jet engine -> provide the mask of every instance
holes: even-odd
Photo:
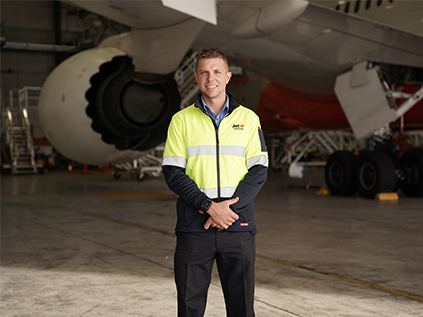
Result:
[[[172,115],[180,109],[180,97],[172,74],[164,75],[141,73],[137,72],[130,57],[122,50],[112,47],[99,47],[80,52],[61,63],[49,76],[43,86],[39,100],[39,120],[46,136],[55,149],[65,156],[77,162],[94,165],[103,165],[131,161],[142,153],[164,142]]]

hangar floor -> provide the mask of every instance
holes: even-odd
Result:
[[[117,181],[109,174],[87,174],[56,171],[43,175],[1,176],[1,317],[16,316],[144,316],[176,316],[176,294],[173,279],[173,253],[175,242],[173,231],[175,220],[175,196],[167,189],[162,176],[138,182],[126,174]],[[401,197],[396,203],[366,200],[358,196],[350,197],[319,196],[316,189],[284,188],[286,176],[280,173],[270,173],[268,181],[256,200],[256,222],[258,226],[256,270],[256,315],[261,317],[296,316],[423,316],[423,200]],[[226,316],[218,277],[215,271],[209,293],[206,316]],[[316,185],[322,185],[321,170],[309,174],[308,179]]]

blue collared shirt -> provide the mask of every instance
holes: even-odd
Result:
[[[217,116],[214,114],[206,104],[202,96],[201,98],[202,102],[208,116],[211,117],[218,127],[223,118],[228,114],[229,108],[229,98],[227,94],[226,96],[226,100],[224,105],[222,109]]]

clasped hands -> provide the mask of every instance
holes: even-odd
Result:
[[[207,231],[210,227],[220,229],[226,229],[230,227],[235,221],[239,219],[238,215],[230,209],[230,205],[234,204],[239,201],[239,197],[238,197],[220,202],[219,203],[213,202],[210,208],[207,212],[210,216],[204,225],[204,227]],[[204,211],[199,210],[200,213],[204,214]]]

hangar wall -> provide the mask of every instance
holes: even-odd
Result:
[[[10,91],[20,89],[25,86],[32,86],[41,87],[51,71],[62,61],[78,51],[96,46],[105,38],[114,34],[129,30],[129,28],[66,3],[51,1],[1,1],[1,8],[1,95],[3,104],[10,104]],[[38,138],[43,136],[35,109],[29,109],[30,120],[33,126],[33,137]],[[57,45],[61,45],[61,50],[57,51]],[[43,43],[42,48],[36,46]]]
[[[53,1],[36,2],[16,1],[2,1],[1,6],[2,39],[7,42],[36,43],[52,43],[53,17],[52,11]],[[44,52],[22,51],[2,49],[1,56],[2,97],[11,89],[18,88],[24,86],[40,86],[55,64],[55,56]]]
[[[9,43],[39,43],[46,44],[54,42],[53,29],[53,1],[37,1],[33,2],[25,1],[1,1],[2,50],[1,55],[1,90],[3,103],[10,104],[11,90],[19,89],[25,86],[41,86],[49,73],[55,67],[55,58],[54,54],[44,52],[25,50],[6,49],[4,44]],[[33,125],[33,136],[38,138],[43,136],[40,128],[36,111],[30,110],[29,113],[31,121]]]

